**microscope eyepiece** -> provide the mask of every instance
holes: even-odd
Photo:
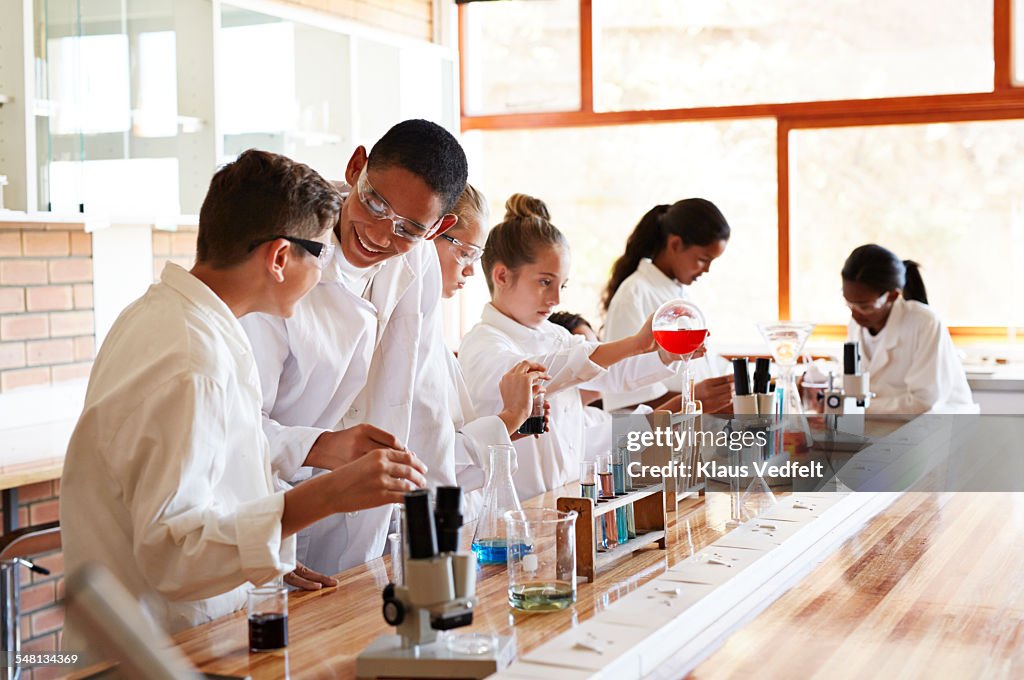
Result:
[[[438,551],[442,553],[459,551],[459,544],[460,530],[463,523],[463,517],[461,513],[462,491],[461,487],[436,487],[436,505],[434,514],[438,547]]]
[[[860,360],[859,343],[855,341],[844,343],[844,375],[860,375]]]
[[[409,559],[428,559],[437,555],[437,540],[434,521],[431,510],[429,491],[425,489],[419,489],[405,494],[404,498],[406,517],[406,524],[409,553]]]

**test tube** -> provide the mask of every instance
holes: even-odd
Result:
[[[590,498],[594,501],[594,507],[597,508],[598,494],[598,472],[597,461],[582,461],[580,464],[580,473],[581,497]],[[603,520],[596,522],[595,531],[595,541],[598,548],[604,549],[608,547],[607,541],[604,535]]]
[[[616,497],[625,495],[625,476],[623,456],[623,451],[620,449],[611,453],[611,459],[613,478],[613,486]],[[618,543],[624,543],[628,540],[627,511],[626,505],[615,509],[616,529]]]
[[[597,500],[597,483],[598,479],[597,472],[597,465],[596,461],[582,461],[580,465],[580,473],[581,495],[583,497]]]
[[[612,467],[610,454],[597,457],[597,468],[600,485],[600,497],[606,499],[615,499],[615,493]],[[603,517],[604,534],[609,548],[619,543],[616,517],[614,512],[608,512]]]

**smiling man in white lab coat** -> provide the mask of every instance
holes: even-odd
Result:
[[[62,480],[61,519],[64,554],[70,571],[90,561],[104,565],[140,600],[152,619],[172,633],[245,607],[246,582],[260,584],[286,573],[294,567],[293,534],[324,516],[400,501],[405,491],[425,484],[422,464],[406,451],[378,449],[294,489],[276,492],[267,439],[263,432],[259,381],[251,348],[237,318],[253,311],[288,317],[298,299],[319,281],[321,268],[332,252],[328,230],[336,222],[342,197],[312,169],[279,155],[250,150],[216,173],[200,213],[197,264],[190,272],[168,263],[159,282],[120,315],[98,354],[89,383],[84,409],[68,448]],[[86,650],[72,622],[65,635],[65,649]]]
[[[264,422],[277,469],[297,480],[311,473],[300,469],[305,459],[316,458],[317,449],[354,426],[370,424],[369,436],[389,446],[404,445],[424,460],[430,487],[455,484],[454,429],[448,407],[448,376],[441,320],[441,275],[434,248],[422,245],[456,224],[451,209],[467,183],[467,160],[455,137],[439,126],[424,120],[406,120],[394,126],[368,152],[360,145],[346,166],[345,180],[351,188],[331,237],[338,249],[318,286],[297,306],[295,315],[287,320],[256,314],[242,321],[254,348],[263,390]],[[390,506],[323,520],[299,536],[298,560],[316,570],[330,575],[382,555],[390,523]]]

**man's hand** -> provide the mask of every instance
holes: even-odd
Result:
[[[427,467],[411,451],[390,449],[374,449],[362,455],[354,461],[341,466],[329,473],[332,485],[331,502],[333,512],[351,512],[404,501],[404,494],[415,489],[425,487]]]
[[[332,577],[322,574],[311,569],[302,564],[297,562],[295,569],[284,576],[284,582],[289,585],[305,590],[318,590],[324,587],[333,587],[338,585],[338,581]]]
[[[362,424],[335,432],[325,432],[316,440],[305,461],[306,466],[332,470],[352,462],[370,450],[383,448],[404,451],[405,447],[390,433],[368,424]]]
[[[732,413],[732,399],[733,393],[732,388],[733,376],[726,375],[707,379],[696,384],[694,390],[695,399],[701,401],[704,413],[717,414],[725,414]]]
[[[533,397],[540,388],[542,380],[550,380],[543,365],[525,360],[514,365],[509,371],[504,374],[499,384],[499,389],[502,397],[503,409],[498,415],[505,424],[510,435],[514,434],[526,419],[531,416]]]

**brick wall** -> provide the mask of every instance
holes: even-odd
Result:
[[[195,260],[197,232],[195,226],[180,226],[176,232],[153,230],[152,235],[153,271],[154,282],[159,279],[167,261],[171,261],[186,269],[190,269],[193,265]]]
[[[61,637],[64,620],[64,609],[61,603],[64,593],[64,565],[62,551],[56,551],[31,557],[34,562],[52,571],[48,576],[36,574],[24,567],[20,567],[21,605],[20,620],[23,652],[52,652],[60,649]],[[55,479],[18,488],[19,512],[18,526],[25,526],[58,520],[59,514],[59,499],[60,481]],[[25,680],[39,680],[57,677],[65,672],[58,667],[42,667],[25,671],[22,676]]]
[[[0,224],[0,393],[23,387],[46,385],[88,377],[95,351],[94,342],[92,267],[92,240],[81,224]]]

